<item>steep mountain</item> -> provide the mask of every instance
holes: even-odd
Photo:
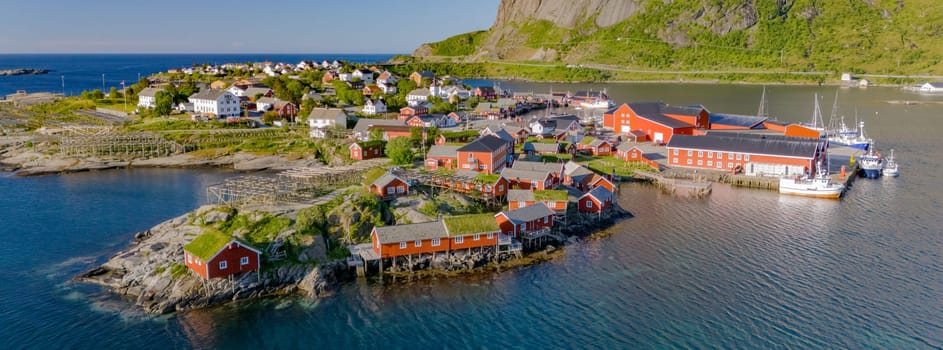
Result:
[[[851,71],[886,74],[943,73],[943,1],[935,0],[501,0],[494,24],[488,30],[457,35],[435,43],[424,44],[412,54],[429,61],[443,60],[472,62],[495,61],[527,61],[607,65],[629,68],[700,70]]]

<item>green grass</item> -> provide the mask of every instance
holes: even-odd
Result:
[[[188,274],[188,269],[184,264],[178,263],[173,263],[170,267],[170,272],[172,279],[177,279],[184,276]]]
[[[380,177],[384,175],[387,171],[386,169],[379,167],[374,167],[364,172],[364,179],[363,184],[366,186],[370,185]]]
[[[566,153],[559,153],[561,154],[545,155],[539,155],[542,162],[565,162],[571,160],[573,157],[573,155]]]
[[[568,193],[564,190],[538,190],[534,192],[534,196],[535,200],[540,201],[564,201],[568,200]]]
[[[489,34],[485,31],[476,31],[467,33],[456,35],[435,43],[430,44],[433,55],[442,56],[461,56],[473,54],[478,47]]]
[[[596,140],[595,138],[590,136],[587,136],[585,137],[578,142],[583,145],[588,145],[592,143],[592,142]]]
[[[598,157],[583,164],[595,172],[601,174],[611,174],[615,169],[615,175],[628,177],[634,175],[635,170],[651,170],[651,167],[641,162],[627,162],[612,156],[605,156],[601,157]]]
[[[445,217],[443,220],[448,232],[449,236],[455,236],[498,231],[500,230],[493,214],[489,213],[475,214],[456,216]]]
[[[208,260],[211,257],[229,242],[233,239],[231,236],[216,230],[211,229],[198,236],[188,244],[184,246],[184,250],[185,250],[204,261]]]
[[[458,131],[450,132],[452,131],[441,132],[440,135],[445,136],[446,140],[462,138],[464,137],[470,140],[478,137],[480,131],[476,130],[467,130],[463,131]]]
[[[498,181],[499,177],[500,179],[500,174],[491,174],[479,173],[476,177],[476,182],[484,184],[493,184]]]

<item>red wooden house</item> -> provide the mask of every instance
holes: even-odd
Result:
[[[578,209],[580,212],[597,213],[601,212],[607,208],[612,204],[612,192],[604,187],[600,186],[593,189],[579,198],[578,203]]]
[[[481,136],[480,135],[479,132],[474,130],[466,130],[464,131],[443,131],[436,137],[435,144],[439,145],[443,145],[447,143],[466,143],[470,142]]]
[[[258,250],[225,234],[218,232],[208,232],[200,235],[184,247],[184,259],[187,267],[204,279],[209,279],[228,276],[244,272],[256,271],[259,267],[262,253]]]
[[[442,221],[443,226],[446,233],[449,238],[449,250],[455,250],[489,247],[496,247],[498,244],[498,236],[501,231],[493,214],[485,213],[483,214],[476,214],[446,217]]]
[[[719,135],[710,134],[702,136],[681,135],[668,144],[668,164],[673,166],[732,171],[743,170],[745,174],[752,175],[773,176],[802,175],[814,168],[819,159],[825,155],[826,143],[824,139],[787,137],[778,135],[724,134]]]
[[[364,160],[382,157],[384,156],[384,150],[385,142],[381,140],[376,140],[374,141],[369,141],[355,142],[349,146],[350,154],[351,159],[358,160]]]
[[[500,175],[507,180],[512,188],[528,190],[543,190],[552,188],[555,182],[554,177],[550,172],[543,171],[523,170],[515,168],[506,168]]]
[[[628,143],[622,143],[617,148],[617,152],[616,157],[624,161],[629,162],[640,162],[648,165],[653,168],[657,169],[661,168],[659,164],[645,156],[644,152],[636,146]]]
[[[497,98],[496,90],[492,87],[479,87],[474,90],[474,96],[487,100],[492,100]]]
[[[551,180],[547,187],[550,188],[558,184],[562,183],[566,163],[543,162],[529,161],[520,160],[513,163],[513,168],[517,170],[534,171],[547,173],[551,176]]]
[[[419,116],[429,114],[429,111],[427,107],[420,105],[413,107],[414,106],[409,106],[401,108],[399,112],[398,119],[405,122],[414,116]]]
[[[429,152],[426,154],[425,165],[426,169],[431,170],[435,170],[439,168],[451,169],[455,169],[458,163],[457,158],[457,150],[462,146],[437,145],[430,146]]]
[[[565,214],[568,202],[568,195],[566,190],[509,190],[507,197],[509,209],[513,210],[537,204],[542,203],[557,214]]]
[[[520,238],[522,234],[539,231],[552,228],[554,212],[541,202],[537,204],[514,210],[504,211],[494,215],[502,233]]]
[[[429,254],[439,252],[445,252],[449,250],[448,236],[440,221],[422,223],[388,226],[375,226],[371,233],[373,249],[381,258],[393,258],[401,256],[420,254]]]
[[[634,130],[631,126],[630,122],[632,111],[628,104],[624,103],[621,105],[608,111],[603,114],[603,127],[610,129],[616,134],[626,134]]]
[[[665,105],[661,103],[633,103],[628,105],[630,118],[630,123],[632,130],[641,130],[645,135],[647,140],[660,144],[669,142],[672,136],[677,134],[694,135],[695,126],[687,123],[664,115],[661,110]]]
[[[612,143],[607,140],[599,139],[594,137],[586,136],[576,144],[577,150],[583,153],[591,154],[595,156],[606,156],[612,154]]]
[[[407,181],[388,172],[387,172],[369,185],[369,190],[383,199],[391,199],[396,197],[407,196],[409,193],[409,185]]]
[[[507,163],[507,149],[505,141],[493,136],[483,136],[457,150],[458,164],[458,168],[462,170],[468,170],[481,172],[489,174],[501,172],[505,167]]]

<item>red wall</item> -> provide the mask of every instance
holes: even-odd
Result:
[[[487,233],[482,233],[477,241],[474,240],[474,235],[463,236],[463,243],[456,243],[456,237],[449,238],[450,245],[450,249],[453,250],[493,246],[497,245],[497,233],[493,233],[491,239],[487,239]]]
[[[757,163],[778,164],[804,166],[811,168],[814,163],[812,158],[798,158],[766,155],[748,154],[740,154],[740,159],[737,159],[737,153],[725,152],[713,152],[692,150],[690,157],[687,150],[681,149],[670,148],[667,155],[669,164],[673,166],[691,167],[708,169],[723,170],[731,170],[738,166],[742,169],[746,163]],[[721,163],[721,167],[716,166],[719,160]],[[686,163],[690,158],[691,164]],[[729,157],[733,153],[733,160]],[[722,159],[717,159],[719,154]],[[698,163],[699,159],[701,162],[700,166]]]
[[[259,265],[259,254],[242,246],[237,242],[232,242],[227,246],[223,248],[207,265],[196,257],[185,251],[184,259],[187,266],[193,271],[205,279],[224,277],[238,273],[254,271],[258,269]],[[240,261],[242,257],[248,257],[250,262],[246,265],[240,265]],[[227,264],[227,269],[219,269],[219,263],[226,260]],[[188,256],[190,261],[186,262]]]
[[[608,200],[602,203],[591,196],[586,196],[582,198],[578,201],[579,208],[579,212],[586,212],[595,213],[600,211],[608,207],[612,203]],[[586,202],[591,202],[593,203],[591,208],[586,208]]]
[[[493,154],[484,152],[467,152],[463,151],[457,152],[458,162],[457,169],[462,170],[469,170],[481,172],[489,174],[498,172],[505,167],[506,149],[502,147]],[[468,161],[470,155],[476,160],[478,164],[474,164]],[[481,169],[478,167],[482,164],[486,164],[486,169]],[[464,166],[468,164],[468,169]]]
[[[408,195],[409,191],[408,185],[397,179],[395,179],[383,187],[379,187],[372,185],[370,186],[370,190],[381,197],[394,196],[404,196]],[[397,193],[395,189],[393,194],[389,194],[388,188],[395,188],[399,186],[404,186],[404,193]]]
[[[383,147],[381,146],[368,147],[366,150],[362,150],[359,145],[353,143],[350,147],[350,154],[352,159],[359,160],[364,160],[382,157],[383,155]]]
[[[785,136],[793,137],[814,138],[820,138],[821,136],[820,131],[812,129],[808,127],[796,124],[792,124],[785,127]]]
[[[622,104],[610,115],[604,113],[604,127],[613,129],[616,134],[621,133],[621,125],[630,125],[631,117],[634,113],[627,104]],[[630,128],[633,130],[638,128],[634,127]]]

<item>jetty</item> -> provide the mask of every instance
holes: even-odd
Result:
[[[712,190],[711,182],[704,176],[699,176],[695,173],[692,174],[690,179],[667,177],[661,174],[653,172],[641,170],[635,170],[635,177],[641,179],[649,181],[668,192],[671,193],[695,197],[703,197],[709,195]]]

